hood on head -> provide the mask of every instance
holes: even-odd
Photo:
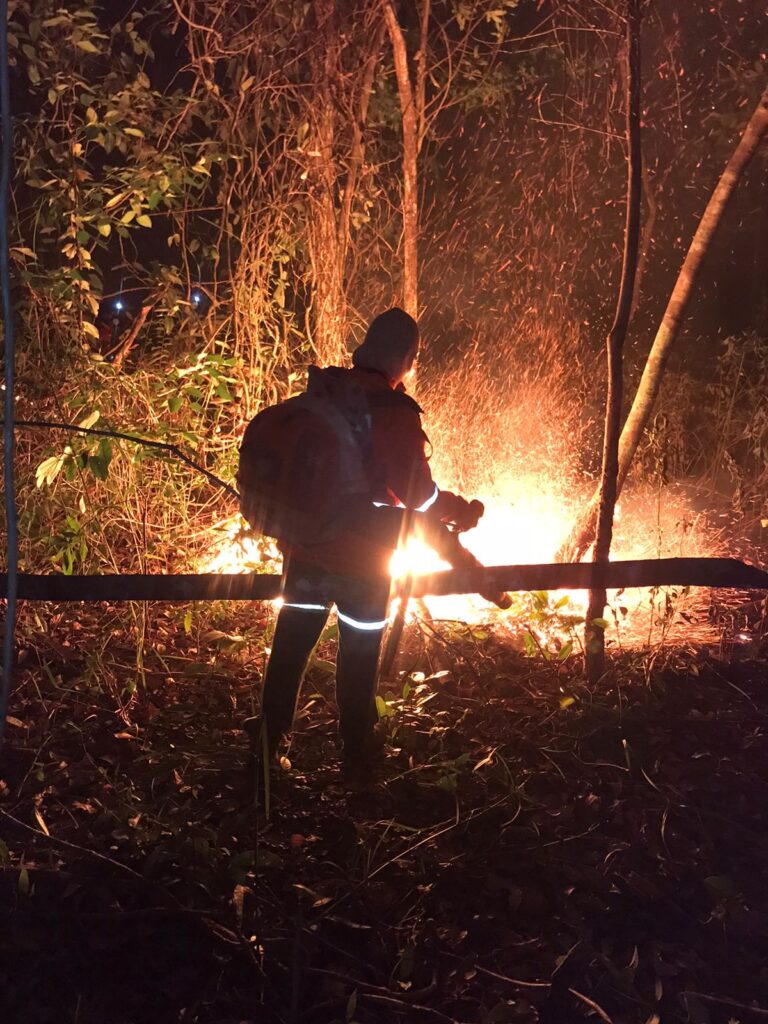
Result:
[[[354,366],[363,369],[378,371],[394,384],[401,381],[410,368],[418,352],[419,332],[416,321],[402,309],[395,307],[376,317],[370,325],[363,342],[353,353],[352,361]]]

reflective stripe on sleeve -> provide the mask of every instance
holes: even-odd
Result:
[[[309,604],[286,602],[283,605],[284,608],[290,608],[309,611],[321,611],[325,612],[329,610],[328,606],[319,604]]]
[[[377,621],[365,621],[357,620],[341,613],[337,612],[338,619],[342,622],[356,629],[369,631],[382,630],[388,625],[389,619]]]
[[[426,512],[437,501],[439,494],[439,488],[434,484],[434,492],[424,503],[412,510],[419,513]],[[378,508],[385,507],[391,507],[404,508],[406,507],[400,504],[394,505],[388,502],[372,501],[373,506]]]
[[[439,494],[439,488],[435,485],[433,494],[421,505],[414,510],[417,512],[425,512],[437,501]]]

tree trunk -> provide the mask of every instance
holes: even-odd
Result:
[[[403,226],[403,305],[405,310],[417,320],[418,313],[418,154],[420,143],[420,134],[423,130],[423,111],[418,111],[409,69],[406,42],[391,1],[384,0],[383,7],[387,30],[392,44],[395,70],[401,109],[403,140],[403,193],[402,204]],[[429,0],[424,0],[425,5],[422,11],[422,34],[418,83],[419,103],[423,105],[423,69],[426,65],[426,40],[424,36],[429,13]]]
[[[642,169],[642,189],[646,212],[642,220],[637,271],[636,273],[632,307],[631,322],[640,303],[645,272],[649,262],[658,212],[659,204],[658,196],[663,190],[666,174],[662,178],[660,182],[655,185],[651,180],[646,165]]]
[[[366,56],[351,73],[345,69],[343,55],[345,39],[340,26],[336,0],[317,0],[312,12],[317,36],[323,43],[312,48],[312,74],[316,89],[309,103],[308,120],[312,127],[311,159],[307,171],[312,187],[312,204],[308,227],[308,240],[313,269],[314,289],[313,301],[314,345],[320,363],[344,363],[347,355],[348,310],[346,292],[351,243],[351,214],[365,158],[365,127],[385,30],[384,20],[378,6],[370,9],[363,31],[373,27]]]
[[[345,266],[350,243],[351,234],[350,230],[351,210],[364,161],[365,151],[364,132],[367,120],[368,109],[373,88],[376,70],[380,57],[383,38],[386,27],[382,18],[376,30],[370,52],[364,64],[358,107],[352,128],[352,136],[347,167],[347,176],[343,194],[338,226],[338,244]]]
[[[338,238],[335,194],[337,188],[338,170],[336,162],[336,115],[332,86],[335,77],[340,71],[340,46],[337,29],[335,0],[316,0],[315,11],[318,38],[323,42],[315,50],[312,62],[317,91],[312,110],[312,147],[314,154],[310,177],[313,187],[312,207],[308,227],[309,247],[314,279],[314,345],[318,361],[324,364],[343,362],[346,348],[346,307],[343,284],[342,256]]]
[[[597,527],[593,561],[607,564],[610,554],[619,465],[619,443],[623,390],[623,349],[633,305],[633,295],[638,264],[642,187],[641,113],[640,0],[627,0],[626,57],[626,130],[628,150],[627,159],[627,200],[622,274],[614,321],[606,341],[608,378],[604,441]],[[594,683],[603,674],[605,658],[605,631],[600,622],[607,600],[605,587],[597,587],[590,592],[585,631],[586,664],[589,680]]]
[[[15,632],[17,608],[19,544],[18,539],[18,511],[16,501],[15,462],[15,379],[16,355],[9,251],[9,209],[13,151],[8,60],[6,56],[0,69],[0,120],[2,124],[2,143],[0,155],[0,285],[3,328],[4,391],[3,398],[3,471],[6,542],[7,583],[4,595],[7,599],[3,626],[1,679],[0,684],[0,747],[2,746],[13,679],[15,655]],[[7,55],[7,22],[4,10],[0,32],[0,52]]]
[[[617,495],[621,491],[637,448],[658,395],[669,354],[684,318],[696,278],[734,190],[768,130],[768,89],[766,89],[746,127],[737,147],[722,174],[703,214],[681,269],[650,352],[631,408],[620,438]],[[583,556],[595,539],[600,495],[596,494],[558,553],[559,560],[577,560]]]

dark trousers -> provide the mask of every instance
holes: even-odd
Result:
[[[339,618],[339,645],[336,668],[336,691],[341,736],[346,757],[363,756],[378,717],[375,702],[379,650],[386,622],[389,597],[389,580],[363,582],[329,577],[319,569],[299,565],[294,562],[288,566],[284,581],[284,603],[279,613],[264,683],[262,699],[262,721],[270,751],[274,751],[284,735],[290,731],[303,678],[312,654],[325,626],[333,603],[337,607]]]

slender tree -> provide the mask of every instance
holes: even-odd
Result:
[[[652,346],[634,399],[620,438],[618,459],[617,496],[625,482],[632,461],[658,396],[669,355],[684,319],[696,279],[729,202],[746,169],[768,131],[768,89],[766,89],[752,115],[708,202],[683,263]],[[598,491],[559,552],[560,560],[576,560],[581,558],[595,540],[601,495]]]
[[[366,22],[372,29],[363,62],[356,61],[353,71],[345,66],[345,46],[337,0],[318,0],[312,8],[317,22],[317,33],[322,45],[309,48],[316,88],[307,94],[307,118],[312,127],[310,177],[312,182],[309,239],[314,278],[315,346],[321,362],[343,362],[346,354],[347,314],[346,274],[351,242],[350,224],[353,201],[356,195],[365,154],[365,126],[384,34],[384,24],[378,5],[366,9]],[[364,43],[355,36],[359,47]]]
[[[627,200],[622,275],[614,320],[606,342],[608,378],[604,441],[596,537],[593,560],[597,563],[607,563],[611,546],[619,466],[619,443],[623,389],[623,349],[631,314],[638,261],[640,230],[642,185],[641,112],[640,0],[627,0],[626,35],[626,71]],[[605,632],[601,620],[607,600],[605,585],[592,589],[588,606],[585,643],[588,674],[591,681],[596,681],[604,670],[605,646]]]
[[[420,15],[420,46],[415,87],[410,74],[406,41],[391,0],[383,0],[383,8],[387,31],[391,42],[401,111],[403,147],[403,191],[402,195],[403,227],[403,306],[413,318],[418,318],[418,244],[419,222],[418,195],[418,156],[423,138],[425,113],[426,50],[430,8],[430,0],[422,0]]]

